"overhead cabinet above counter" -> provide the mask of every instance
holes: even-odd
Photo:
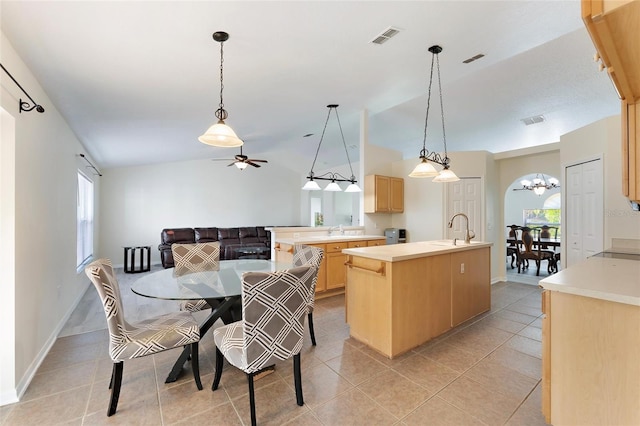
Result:
[[[404,210],[404,179],[400,178],[378,175],[367,175],[364,181],[364,213],[402,213]]]
[[[640,201],[640,141],[638,137],[640,122],[640,0],[582,0],[582,18],[596,48],[599,58],[606,69],[622,101],[621,115],[622,121],[623,185],[623,192],[631,201]]]

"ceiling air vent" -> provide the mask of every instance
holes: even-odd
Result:
[[[400,32],[400,29],[392,27],[390,27],[386,29],[381,33],[372,40],[371,39],[371,43],[380,45],[384,43],[396,35]]]
[[[484,54],[478,54],[474,56],[467,59],[462,62],[466,64],[467,64],[475,61],[485,56]]]
[[[520,120],[526,125],[530,125],[540,123],[544,121],[544,116],[540,115],[535,115],[537,116],[534,116],[522,119]]]

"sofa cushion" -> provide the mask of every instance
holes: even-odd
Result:
[[[218,227],[209,227],[207,228],[194,228],[195,236],[195,242],[200,243],[213,242],[218,241]]]
[[[235,227],[237,228],[218,228],[218,241],[229,240],[237,240],[239,243],[239,228]]]
[[[163,229],[161,233],[161,240],[162,244],[185,243],[195,243],[195,234],[193,228],[174,228],[172,229]]]

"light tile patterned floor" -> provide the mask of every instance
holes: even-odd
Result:
[[[541,412],[541,351],[540,290],[533,285],[509,282],[492,285],[492,311],[394,360],[387,359],[349,337],[348,325],[344,324],[344,298],[339,296],[317,301],[314,319],[318,346],[313,347],[307,335],[302,355],[304,407],[296,406],[291,361],[277,365],[276,372],[256,382],[257,414],[260,425],[545,425]],[[111,362],[108,358],[106,324],[99,304],[95,290],[91,287],[65,329],[38,371],[20,403],[0,408],[0,425],[62,424],[67,425],[112,424],[166,425],[181,424],[245,425],[250,423],[246,377],[241,372],[226,366],[220,388],[214,393],[210,389],[213,378],[215,350],[211,333],[204,337],[201,346],[200,369],[205,390],[197,391],[188,367],[177,383],[165,384],[164,379],[178,354],[176,350],[126,362],[120,402],[115,417],[106,417]],[[127,317],[134,318],[175,309],[175,303],[164,303],[132,295],[128,288],[137,276],[119,273]]]

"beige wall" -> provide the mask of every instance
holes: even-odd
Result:
[[[81,296],[87,288],[89,282],[85,275],[76,271],[76,212],[77,170],[86,166],[76,154],[87,153],[52,102],[3,34],[1,34],[0,61],[33,98],[47,110],[41,114],[35,111],[19,113],[17,99],[26,97],[5,74],[1,72],[1,107],[15,120],[15,139],[7,141],[3,132],[1,167],[2,221],[0,228],[4,232],[9,226],[13,226],[16,241],[3,240],[3,262],[13,258],[13,277],[9,274],[10,281],[2,281],[2,287],[11,286],[14,290],[13,298],[0,300],[0,311],[15,312],[14,316],[0,323],[0,333],[3,337],[0,386],[0,406],[21,395]],[[100,192],[100,179],[94,179],[96,198]],[[5,143],[14,145],[16,150],[7,149]],[[11,371],[7,368],[13,361],[16,367]],[[16,339],[4,339],[14,334]],[[16,196],[5,199],[4,194]],[[13,179],[5,174],[12,173]]]
[[[613,116],[591,124],[561,137],[561,163],[563,167],[578,163],[596,156],[603,155],[604,183],[604,248],[610,248],[612,238],[640,239],[640,212],[632,210],[626,197],[622,196],[621,153],[621,125],[620,116]]]

